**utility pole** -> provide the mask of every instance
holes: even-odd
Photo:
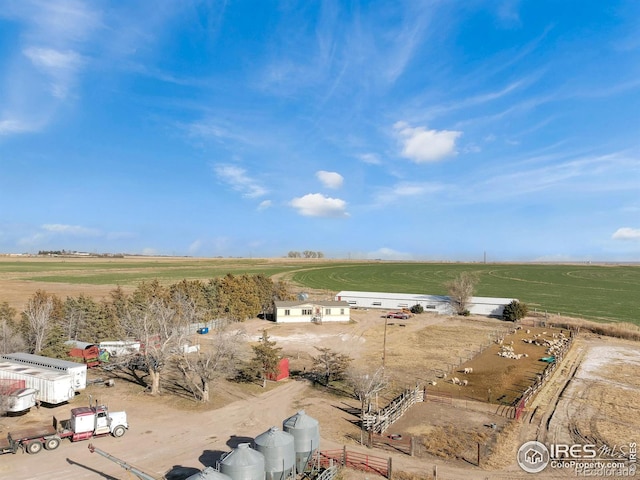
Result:
[[[383,349],[382,362],[382,366],[383,372],[385,367],[386,351],[386,343],[387,329],[388,317],[385,316],[384,336],[383,339]]]

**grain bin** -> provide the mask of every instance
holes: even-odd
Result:
[[[210,466],[203,470],[193,475],[189,476],[186,480],[232,480],[228,475],[222,473]]]
[[[294,437],[294,446],[296,454],[296,469],[298,473],[304,472],[308,463],[311,459],[314,452],[318,449],[320,439],[319,426],[319,422],[315,419],[307,415],[304,410],[300,410],[294,415],[283,421],[283,430]]]
[[[269,430],[256,437],[254,441],[257,451],[261,452],[265,458],[265,464],[266,480],[283,480],[289,477],[293,472],[296,456],[294,444],[294,438],[291,434],[278,429],[277,427],[271,427]]]
[[[232,451],[223,457],[220,462],[220,472],[229,476],[233,480],[265,480],[265,459],[263,454],[251,448],[249,443],[241,443]]]

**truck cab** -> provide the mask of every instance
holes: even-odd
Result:
[[[110,412],[106,406],[102,405],[97,405],[94,407],[78,407],[71,410],[71,418],[67,421],[61,422],[63,430],[60,436],[71,436],[72,441],[82,440],[98,436],[110,434],[116,437],[124,435],[128,426],[126,412]]]

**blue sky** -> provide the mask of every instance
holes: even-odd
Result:
[[[480,260],[509,261],[640,261],[640,2],[634,1],[326,1],[32,1],[3,2],[0,12],[0,252],[20,253],[62,249],[96,252],[203,256],[279,257],[291,251],[320,250],[329,258],[373,258],[417,260]]]

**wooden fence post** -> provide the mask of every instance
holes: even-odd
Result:
[[[392,478],[392,458],[390,457],[388,457],[387,476],[388,480]]]
[[[347,445],[343,446],[342,464],[343,468],[344,467],[346,466],[347,458],[347,450],[346,446]]]

